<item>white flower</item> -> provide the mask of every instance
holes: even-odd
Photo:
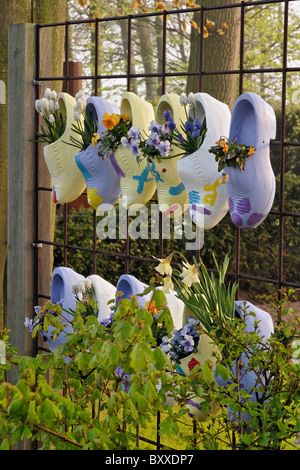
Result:
[[[164,285],[161,290],[165,293],[168,294],[169,292],[174,290],[174,285],[172,280],[171,275],[168,275],[163,279]]]
[[[46,88],[44,95],[44,97],[48,100],[52,98],[52,92],[50,88]]]
[[[81,117],[81,113],[74,109],[73,117],[75,121],[79,121]]]
[[[77,295],[79,292],[79,288],[78,284],[73,284],[72,287],[72,291],[73,295]]]
[[[55,90],[52,90],[51,95],[51,99],[52,99],[56,101],[57,99],[57,94]]]
[[[48,119],[50,123],[54,123],[55,122],[55,118],[54,118],[53,114],[50,114],[48,118]]]
[[[187,100],[188,98],[188,103],[190,107],[191,108],[195,108],[196,106],[196,99],[195,95],[191,92],[191,94],[190,92],[188,96]]]
[[[183,262],[184,267],[180,276],[183,278],[182,282],[188,287],[189,287],[194,283],[199,283],[198,268],[199,267],[194,265],[190,265],[187,263]]]
[[[85,293],[85,282],[83,281],[79,281],[78,284],[79,292],[84,293]]]
[[[91,290],[92,286],[92,283],[90,279],[86,279],[85,282],[85,289],[87,290]]]
[[[180,98],[180,103],[183,107],[184,106],[188,105],[188,99],[185,93],[183,93],[185,92],[181,93]]]
[[[42,105],[41,100],[39,100],[39,99],[35,101],[35,108],[38,113],[41,113],[42,109]]]
[[[160,264],[154,268],[154,269],[162,275],[172,276],[172,268],[170,265],[170,263],[172,259],[172,255],[169,255],[167,258],[163,259],[154,258],[160,261]]]
[[[76,93],[75,98],[76,102],[77,101],[80,99],[84,99],[82,100],[86,101],[86,96],[83,90],[80,90],[80,91]]]
[[[55,109],[55,104],[53,99],[50,99],[49,102],[49,108],[50,112],[53,112]]]

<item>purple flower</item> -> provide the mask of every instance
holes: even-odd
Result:
[[[170,153],[170,142],[168,140],[160,142],[159,147],[159,151],[162,156],[168,156]]]
[[[198,128],[195,127],[193,128],[192,137],[196,138],[199,137],[200,133]]]
[[[169,110],[165,110],[164,113],[164,119],[167,121],[171,120],[172,118],[171,112]]]
[[[186,131],[188,132],[193,130],[193,127],[191,123],[189,122],[191,121],[186,121],[184,125]]]
[[[178,142],[180,143],[184,142],[184,139],[182,135],[178,133]]]
[[[124,135],[121,139],[121,141],[122,145],[128,148],[130,148],[131,144],[130,140],[128,140]]]
[[[148,129],[148,130],[152,132],[157,132],[155,133],[159,134],[162,127],[162,126],[158,124],[158,123],[153,120],[150,123],[150,125]]]
[[[168,121],[167,125],[170,131],[173,131],[176,127],[176,125],[173,119],[172,118]]]
[[[131,137],[132,137],[133,140],[138,141],[139,139],[139,137],[140,129],[134,126],[132,126],[128,132],[128,136]]]
[[[131,143],[131,147],[130,148],[132,152],[133,156],[137,157],[139,154],[138,142],[133,140]]]
[[[198,118],[195,118],[194,122],[193,123],[194,129],[195,127],[200,130],[201,128],[201,123]]]
[[[146,140],[147,145],[152,145],[157,149],[158,149],[160,142],[159,136],[157,132],[151,132],[151,133],[148,140],[147,138],[147,142]]]
[[[184,347],[184,351],[189,352],[193,351],[194,347],[194,341],[192,337],[193,336],[187,335],[184,336],[185,340],[185,341],[182,342],[182,346]]]

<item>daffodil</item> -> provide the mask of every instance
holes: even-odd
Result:
[[[167,275],[163,280],[164,285],[163,286],[161,290],[166,294],[170,293],[169,292],[174,290],[174,286],[171,275]]]
[[[92,147],[95,147],[97,144],[100,137],[98,133],[94,133],[92,139]]]
[[[160,264],[154,268],[154,269],[162,275],[172,276],[172,268],[170,264],[172,260],[172,256],[173,256],[172,254],[167,257],[167,258],[164,259],[154,258],[160,261]]]
[[[199,283],[198,269],[198,265],[191,265],[188,263],[183,262],[183,266],[184,266],[181,274],[182,280],[183,283],[188,287],[189,287],[194,283]]]

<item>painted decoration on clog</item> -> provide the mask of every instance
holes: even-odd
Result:
[[[230,214],[232,222],[239,228],[247,230],[255,228],[267,217],[272,207],[275,195],[276,185],[270,159],[270,139],[274,139],[276,135],[276,120],[273,108],[257,94],[251,92],[240,95],[233,106],[229,136],[228,139],[232,146],[237,145],[249,147],[248,154],[240,167],[226,165],[223,171],[229,177],[225,185],[227,193]]]
[[[230,118],[230,112],[228,106],[205,93],[195,93],[196,104],[195,111],[195,115],[202,125],[205,123],[207,130],[202,144],[200,148],[192,154],[182,157],[177,163],[178,173],[182,180],[188,194],[189,204],[189,209],[192,221],[201,228],[206,229],[211,229],[225,216],[228,211],[228,205],[225,185],[220,183],[221,174],[218,170],[218,165],[209,153],[209,149],[216,142],[216,136],[229,134]]]
[[[76,200],[82,193],[86,186],[84,178],[81,172],[78,168],[75,162],[75,156],[77,152],[76,148],[68,144],[72,135],[72,124],[76,124],[73,117],[73,109],[76,101],[74,97],[66,93],[60,93],[58,96],[58,102],[61,113],[66,121],[65,131],[59,139],[44,147],[43,151],[45,160],[51,177],[53,198],[54,203],[64,204]]]
[[[76,163],[84,178],[86,183],[87,197],[88,202],[91,207],[96,210],[102,204],[114,205],[121,194],[121,190],[119,176],[116,172],[109,156],[102,158],[98,155],[99,143],[92,143],[85,149],[80,151],[75,157]],[[105,134],[106,129],[102,122],[104,113],[114,113],[119,114],[119,109],[101,97],[90,97],[87,99],[86,112],[90,114],[97,127],[97,132],[100,139]]]

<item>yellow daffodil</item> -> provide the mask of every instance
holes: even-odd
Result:
[[[174,286],[171,275],[167,275],[163,280],[164,284],[161,290],[166,294],[167,294],[174,290]]]
[[[154,268],[154,269],[162,275],[172,275],[172,268],[170,265],[170,264],[172,260],[172,254],[167,257],[167,258],[164,259],[154,258],[160,261],[160,264]]]
[[[187,263],[183,262],[184,267],[181,274],[182,280],[183,283],[188,287],[189,287],[194,283],[199,283],[198,269],[198,265],[189,265],[189,263]]]
[[[129,117],[127,114],[120,114],[119,117],[119,119],[125,122],[131,119]]]
[[[92,147],[95,147],[97,145],[98,141],[100,138],[99,134],[98,133],[94,133],[92,139],[92,145],[93,143]]]

